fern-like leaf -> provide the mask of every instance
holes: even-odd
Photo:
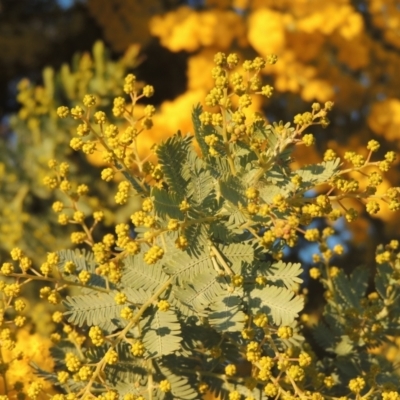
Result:
[[[156,215],[157,215],[163,218],[167,217],[176,219],[183,220],[184,215],[181,210],[180,212],[179,205],[183,198],[183,192],[179,194],[171,192],[166,191],[165,189],[160,189],[153,186],[151,193],[151,195],[153,198],[154,207]]]
[[[121,309],[125,306],[121,305],[117,305],[114,299],[114,294],[108,293],[92,293],[88,294],[75,296],[67,296],[64,304],[68,310],[63,314],[68,317],[68,322],[81,327],[85,325],[90,326],[97,325],[103,329],[109,331],[115,329],[118,325],[112,320],[120,317]]]
[[[304,281],[299,277],[302,272],[301,263],[286,263],[279,261],[270,266],[267,272],[267,279],[272,282],[277,283],[281,283],[288,289],[292,289],[296,284],[300,284]]]
[[[246,319],[246,315],[241,309],[241,299],[238,295],[227,294],[215,299],[210,305],[210,312],[208,318],[210,324],[213,328],[222,333],[225,332],[235,332],[242,331],[244,327]]]
[[[205,141],[203,137],[214,132],[209,132],[213,129],[208,126],[203,126],[200,120],[200,116],[203,111],[201,104],[197,104],[197,105],[193,107],[192,114],[192,120],[194,128],[195,137],[197,142],[198,143],[203,157],[207,157],[209,153],[208,146]]]
[[[369,269],[368,269],[364,267],[357,267],[352,273],[350,279],[350,283],[356,296],[361,299],[365,294],[367,289],[368,284],[368,280],[370,273]]]
[[[231,203],[235,206],[241,204],[243,205],[247,203],[247,200],[244,194],[244,189],[241,185],[241,181],[237,178],[231,175],[228,179],[224,180],[220,180],[219,183],[220,192],[223,198]]]
[[[225,290],[222,285],[221,278],[217,277],[214,270],[213,272],[208,271],[201,274],[197,275],[194,282],[184,288],[179,288],[174,291],[175,297],[184,304],[200,314],[204,313],[204,311],[209,305],[213,301],[220,295],[224,294]]]
[[[184,137],[183,138],[179,132],[159,145],[156,152],[159,160],[159,164],[162,166],[162,170],[164,174],[164,179],[167,183],[170,191],[179,194],[185,193],[187,183],[182,176],[182,169],[186,159],[188,149],[191,143],[192,137],[188,136]]]
[[[205,245],[206,245],[208,237],[207,229],[204,224],[192,224],[185,228],[184,234],[187,240],[188,244],[186,251],[191,257],[199,257],[201,254]]]
[[[68,249],[66,250],[62,250],[57,253],[59,256],[60,261],[58,265],[58,269],[62,274],[64,265],[66,261],[73,262],[76,266],[78,272],[82,271],[86,271],[91,273],[91,275],[87,285],[88,287],[82,290],[84,293],[88,293],[92,292],[89,287],[95,287],[106,288],[106,283],[105,278],[95,273],[97,262],[95,261],[94,254],[83,249],[78,249],[72,250]],[[75,274],[67,277],[67,279],[75,282],[79,281]]]
[[[200,207],[203,211],[213,208],[215,205],[216,198],[215,193],[215,182],[213,177],[207,172],[200,172],[196,174],[193,173],[187,187],[187,196],[194,202],[196,206]]]
[[[271,316],[275,324],[279,326],[284,325],[290,325],[298,316],[299,312],[303,309],[304,303],[303,299],[299,296],[296,296],[292,291],[285,288],[281,288],[274,286],[268,286],[268,285],[262,289],[254,288],[250,294],[250,306],[257,312],[261,311]]]
[[[177,317],[174,311],[170,309],[166,311],[161,311],[159,310],[152,315],[149,319],[145,320],[145,326],[142,327],[143,337],[142,336],[143,343],[150,358],[158,358],[175,352],[180,348],[181,336],[181,328]]]
[[[164,367],[160,367],[161,372],[171,385],[171,393],[174,399],[185,400],[199,399],[201,396],[199,392],[195,389],[196,385],[195,379],[184,376],[182,373],[175,373],[171,370]]]
[[[254,258],[254,251],[252,247],[248,245],[240,243],[232,243],[226,246],[221,244],[218,247],[222,254],[229,259],[232,263],[241,262],[246,262],[251,263]]]
[[[390,279],[393,272],[393,270],[391,266],[387,263],[384,263],[377,266],[377,272],[375,276],[375,286],[377,291],[381,297],[382,299],[386,299],[388,295],[387,290],[390,284]]]
[[[296,174],[302,178],[302,183],[301,188],[306,191],[309,188],[314,187],[319,184],[323,183],[329,180],[336,175],[340,165],[340,159],[336,158],[335,160],[329,161],[325,161],[319,164],[315,164],[304,167],[296,170]]]
[[[202,253],[197,257],[192,257],[188,254],[183,252],[176,252],[164,265],[165,270],[168,274],[173,275],[177,278],[177,282],[181,284],[182,282],[195,280],[195,276],[202,272],[207,271],[212,272],[213,268],[212,261],[210,255],[206,253]]]
[[[341,269],[340,271],[333,279],[333,281],[336,291],[347,306],[352,307],[356,309],[360,309],[360,301],[361,297],[352,286],[351,282],[346,276]],[[363,295],[365,291],[361,294]]]
[[[124,167],[117,162],[116,161],[116,166],[122,173],[127,180],[131,184],[132,188],[136,191],[136,193],[143,196],[147,196],[149,192],[149,186],[146,184],[141,184],[136,177],[127,171],[126,171]]]
[[[133,289],[140,289],[154,293],[158,288],[166,282],[170,278],[163,271],[160,265],[147,265],[143,260],[142,254],[135,256],[130,256],[125,259],[125,270],[127,271],[123,276],[120,283],[125,287]]]
[[[333,352],[336,345],[336,337],[325,323],[321,321],[317,325],[313,327],[312,332],[314,338],[320,347],[326,351],[330,351]]]

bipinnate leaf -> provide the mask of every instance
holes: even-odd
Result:
[[[300,263],[285,263],[280,260],[275,263],[271,265],[267,272],[266,278],[270,281],[276,283],[281,283],[288,289],[292,289],[296,284],[300,284],[304,281],[299,277],[303,271]]]
[[[208,236],[207,227],[203,224],[191,224],[185,229],[184,233],[188,243],[186,250],[189,255],[193,257],[200,257],[207,242]]]
[[[195,388],[195,382],[190,382],[188,377],[185,376],[180,373],[175,373],[170,369],[165,368],[167,367],[160,367],[160,370],[171,386],[171,393],[174,399],[181,400],[190,400],[202,398],[200,394]]]
[[[181,328],[177,316],[173,310],[170,309],[165,311],[160,311],[154,312],[148,320],[145,320],[145,326],[142,327],[143,335],[142,341],[150,358],[156,358],[173,353],[180,348],[180,343],[182,339],[181,334]]]
[[[216,298],[210,305],[210,312],[208,316],[209,324],[219,332],[235,332],[242,331],[244,327],[246,319],[245,313],[241,309],[241,298],[237,295],[229,294],[229,293]]]
[[[351,353],[354,349],[354,342],[346,335],[342,335],[339,342],[335,345],[334,352],[339,356],[345,356]]]
[[[352,273],[350,277],[350,283],[354,292],[358,298],[360,298],[364,297],[368,286],[368,280],[370,275],[370,271],[368,268],[364,267],[357,267]]]
[[[275,324],[279,326],[284,325],[289,325],[297,318],[299,313],[304,308],[304,301],[302,297],[295,295],[294,292],[283,287],[282,288],[267,285],[262,289],[254,288],[250,294],[250,307],[256,312],[263,312],[270,316]]]
[[[183,165],[182,175],[186,182],[187,180],[186,196],[197,208],[206,211],[216,206],[216,195],[215,191],[216,185],[216,181],[211,174],[210,171],[205,168],[206,164],[201,160],[193,149],[187,153],[187,162]]]
[[[179,205],[183,198],[182,193],[179,194],[155,187],[153,187],[151,191],[151,195],[153,198],[154,207],[156,215],[157,215],[163,218],[167,217],[181,220],[185,217],[181,210],[180,212]]]
[[[198,255],[198,257],[192,257],[188,254],[184,252],[176,252],[172,257],[168,259],[164,265],[165,271],[169,274],[175,276],[178,282],[184,282],[186,281],[191,282],[195,280],[197,275],[202,272],[206,271],[210,271],[210,274],[213,270],[212,260],[209,253],[204,252]]]
[[[325,161],[319,164],[312,164],[296,170],[296,174],[302,178],[302,189],[307,189],[328,181],[335,176],[339,169],[340,165],[340,160],[341,159],[337,158],[331,161]]]
[[[92,293],[83,295],[71,296],[67,296],[63,303],[67,309],[64,315],[68,318],[68,322],[81,327],[85,325],[90,326],[96,325],[105,330],[112,330],[117,326],[113,321],[114,318],[119,318],[121,310],[124,306],[122,305],[117,305],[114,299],[115,294],[111,293]]]
[[[208,126],[203,126],[200,120],[200,116],[203,111],[201,104],[197,104],[197,105],[193,107],[192,116],[192,120],[194,128],[194,132],[196,140],[199,145],[203,157],[207,157],[209,153],[208,149],[208,145],[206,143],[204,139],[205,136],[213,133],[213,128]]]
[[[229,178],[230,176],[230,169],[228,161],[224,158],[220,157],[222,158],[212,158],[212,162],[211,162],[207,165],[212,176],[216,179],[220,179],[225,180]]]
[[[74,263],[78,270],[83,270],[91,272],[95,271],[96,262],[94,256],[93,252],[88,252],[84,249],[77,249],[73,250],[67,249],[66,250],[62,250],[57,253],[59,257],[60,261],[59,265],[59,269],[62,273],[63,267],[65,262],[69,261]]]
[[[132,187],[136,192],[136,193],[144,196],[148,194],[149,189],[149,185],[145,184],[141,185],[136,177],[129,172],[125,170],[123,166],[116,162],[116,166],[122,173],[126,179],[131,185]]]
[[[125,259],[125,272],[121,280],[122,286],[129,288],[141,289],[145,291],[154,292],[170,278],[166,275],[162,268],[158,265],[148,265],[144,262],[142,254],[135,256],[130,256]]]
[[[386,299],[388,295],[387,291],[390,284],[391,276],[393,272],[393,270],[391,266],[387,263],[384,263],[377,266],[377,272],[375,276],[375,286],[377,291],[381,297],[382,299]]]
[[[233,263],[236,262],[246,262],[251,263],[254,258],[254,252],[253,248],[249,245],[244,244],[240,243],[232,243],[228,245],[223,245],[221,244],[217,246],[221,252],[226,258]]]
[[[336,345],[336,341],[337,341],[335,336],[331,329],[322,321],[320,321],[317,325],[313,326],[312,330],[312,334],[317,343],[320,347],[326,351],[330,351],[333,352]]]
[[[178,133],[169,138],[158,146],[156,151],[160,165],[162,166],[162,170],[164,175],[163,179],[167,182],[169,190],[178,194],[182,194],[186,192],[187,183],[182,176],[182,172],[183,166],[186,160],[188,149],[192,139],[191,136],[182,137],[179,131]]]
[[[174,292],[176,298],[191,309],[202,315],[212,301],[213,301],[219,296],[224,294],[226,290],[222,285],[221,278],[217,276],[215,270],[204,271],[200,274],[196,275],[195,280],[191,283],[182,287],[177,288]]]
[[[94,255],[91,251],[87,251],[84,249],[73,249],[75,250],[65,249],[67,250],[62,250],[56,253],[59,255],[60,261],[58,267],[59,270],[62,274],[65,262],[69,261],[74,263],[78,272],[83,271],[87,271],[91,273],[90,279],[88,283],[88,287],[81,290],[85,293],[90,293],[91,291],[90,287],[95,287],[106,288],[106,283],[105,278],[95,273],[95,271],[97,264],[95,260]],[[66,279],[73,281],[78,281],[76,275],[69,275]]]
[[[365,295],[366,286],[363,285],[360,287],[364,289],[361,294],[358,292],[361,288],[358,288],[358,291],[354,288],[351,281],[345,274],[343,270],[340,270],[339,272],[332,280],[336,289],[335,292],[338,293],[341,299],[348,307],[352,307],[356,309],[360,309],[361,305],[360,304],[361,297]]]
[[[222,197],[226,200],[230,202],[235,206],[239,206],[239,204],[243,205],[247,203],[247,200],[244,194],[246,192],[242,186],[242,182],[237,178],[233,176],[229,176],[226,180],[219,180],[219,189]]]

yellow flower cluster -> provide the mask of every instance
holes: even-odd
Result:
[[[296,365],[291,365],[287,370],[287,375],[291,378],[296,382],[300,382],[304,380],[305,376],[305,372],[304,371],[300,366]]]
[[[258,313],[253,319],[254,324],[259,327],[265,327],[268,323],[268,318],[266,314],[262,313]]]
[[[118,359],[118,353],[114,350],[110,350],[106,353],[105,358],[105,360],[107,364],[112,365],[117,363]]]
[[[170,308],[170,303],[166,300],[160,300],[157,304],[158,309],[161,311],[168,311]]]
[[[90,379],[93,374],[93,371],[89,366],[85,365],[80,368],[77,374],[77,378],[78,376],[80,381],[86,381]]]
[[[274,365],[274,361],[271,357],[267,357],[263,356],[259,361],[257,365],[259,369],[257,373],[257,378],[261,380],[262,381],[268,381],[271,377],[272,373],[271,371]]]
[[[144,255],[144,261],[148,264],[153,264],[155,263],[162,258],[164,254],[164,250],[160,247],[156,245],[153,245]]]
[[[139,357],[143,356],[145,352],[145,348],[143,344],[140,340],[136,340],[132,345],[131,348],[131,352],[135,357]]]
[[[80,360],[79,360],[78,356],[70,352],[68,352],[65,357],[65,361],[68,371],[73,372],[78,372],[82,365]]]
[[[153,17],[150,23],[150,30],[153,35],[159,37],[162,45],[175,52],[184,50],[190,52],[198,50],[200,46],[210,46],[222,49],[227,49],[236,38],[241,39],[244,32],[244,25],[239,15],[232,11],[228,11],[218,10],[199,13],[189,7],[183,6],[162,16]]]
[[[133,311],[128,307],[124,307],[121,311],[120,316],[125,319],[128,320],[133,318]]]
[[[287,326],[282,326],[278,328],[277,333],[278,337],[282,338],[283,339],[288,339],[292,337],[293,335],[293,330],[291,327]]]
[[[176,239],[175,244],[176,248],[183,250],[188,246],[189,243],[186,237],[187,236],[181,235]]]
[[[259,343],[254,341],[252,341],[247,345],[246,350],[246,359],[251,362],[256,362],[260,359],[261,355],[261,351],[259,347]]]
[[[360,393],[363,388],[364,388],[366,384],[365,379],[361,377],[356,377],[358,378],[352,379],[350,380],[349,385],[349,389],[354,393]]]
[[[61,296],[57,290],[52,290],[51,287],[47,286],[40,289],[39,295],[41,299],[45,299],[51,304],[55,305],[60,303],[62,299]]]
[[[122,293],[117,293],[114,298],[115,303],[119,305],[122,305],[126,303],[127,302],[127,298],[126,294]]]

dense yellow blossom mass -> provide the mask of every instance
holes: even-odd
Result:
[[[28,386],[32,382],[40,381],[44,390],[48,393],[55,393],[50,382],[38,378],[33,369],[29,364],[34,362],[41,368],[48,370],[53,370],[54,362],[50,354],[50,349],[52,344],[49,338],[44,337],[37,333],[32,334],[28,329],[18,329],[16,335],[16,343],[13,349],[7,350],[2,345],[2,362],[9,363],[9,368],[5,374],[7,381],[8,392],[5,391],[4,382],[0,375],[0,394],[9,394],[9,396],[16,396],[14,386],[18,381]]]

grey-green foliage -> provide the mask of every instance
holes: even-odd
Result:
[[[144,244],[139,254],[124,257],[121,282],[112,285],[102,279],[94,279],[96,273],[90,253],[61,252],[60,272],[65,261],[74,261],[79,269],[89,271],[93,276],[82,292],[67,297],[65,315],[70,323],[86,330],[96,324],[112,338],[95,351],[90,350],[86,357],[98,363],[112,344],[118,354],[118,362],[105,368],[108,385],[122,395],[129,393],[142,396],[147,399],[193,399],[201,397],[197,384],[204,382],[224,400],[232,390],[259,399],[266,399],[263,380],[258,380],[253,388],[248,388],[242,378],[228,378],[223,374],[226,363],[246,363],[246,348],[251,340],[242,333],[251,326],[253,340],[259,341],[261,354],[272,356],[277,349],[284,351],[292,347],[298,352],[303,348],[305,339],[298,318],[303,309],[304,299],[300,291],[302,267],[299,263],[272,261],[271,253],[284,248],[284,240],[278,240],[270,246],[262,247],[256,237],[271,226],[270,216],[251,216],[243,206],[247,200],[245,194],[249,181],[256,180],[261,198],[269,205],[276,193],[286,197],[294,188],[288,177],[290,171],[287,165],[290,155],[286,150],[279,154],[280,163],[264,169],[251,157],[249,146],[232,144],[230,152],[236,154],[235,175],[228,173],[230,167],[224,158],[211,158],[203,137],[212,133],[219,134],[218,129],[202,127],[199,121],[200,107],[195,107],[193,114],[196,137],[203,153],[201,158],[191,147],[191,137],[177,134],[158,146],[157,152],[164,176],[164,184],[152,187],[151,192],[158,229],[164,229],[153,242],[165,250],[164,258],[148,266],[143,259],[148,247]],[[315,341],[327,355],[323,361],[316,363],[315,371],[336,377],[338,385],[327,392],[331,395],[346,395],[348,380],[359,375],[358,364],[367,372],[378,359],[365,351],[367,344],[362,337],[353,337],[349,328],[349,316],[358,317],[365,309],[368,273],[359,267],[348,277],[342,271],[332,278],[333,297],[328,299],[323,319],[313,330]],[[377,301],[383,308],[380,323],[385,334],[398,333],[398,306],[387,299],[398,299],[399,289],[388,293],[386,286],[395,284],[388,277],[391,273],[390,267],[384,263],[377,272],[376,285],[380,297]],[[295,193],[300,199],[309,188],[335,176],[340,164],[335,160],[299,170],[304,182]],[[134,316],[131,322],[120,317],[121,306],[112,301],[117,290],[125,293]],[[272,147],[278,143],[273,128],[260,126],[257,134],[269,139]],[[143,357],[134,357],[129,349],[139,340],[145,347]],[[185,250],[176,249],[174,243],[179,234],[187,237],[188,245]],[[293,328],[293,335],[288,338],[279,337],[276,332],[282,325]],[[386,364],[380,380],[397,382],[392,371]],[[170,219],[178,219],[182,225],[179,232],[165,229]],[[253,324],[252,319],[264,313],[268,318],[268,326]],[[171,384],[171,392],[164,393],[158,385],[164,379]],[[313,390],[318,390],[310,375],[303,383]],[[161,299],[167,301],[170,308],[163,311],[156,306]],[[143,240],[149,228],[137,229],[138,240]],[[183,212],[181,205],[182,200],[188,201],[189,209]],[[63,277],[77,284],[76,277]],[[213,348],[222,353],[213,356]],[[272,373],[281,374],[276,368]],[[376,344],[381,342],[373,336]]]
[[[180,347],[181,337],[181,327],[176,313],[172,310],[168,310],[164,311],[158,311],[152,314],[149,318],[142,321],[141,329],[143,333],[143,342],[146,348],[147,353],[149,358],[159,358],[178,351]]]

